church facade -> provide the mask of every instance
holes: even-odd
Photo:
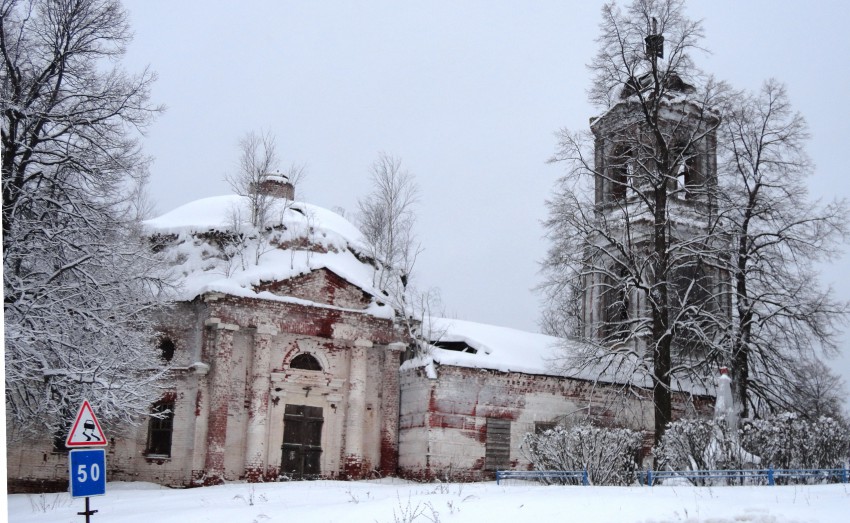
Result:
[[[349,479],[396,475],[418,479],[476,480],[491,477],[496,469],[524,469],[531,466],[522,449],[524,435],[576,419],[645,431],[644,455],[651,447],[654,418],[650,376],[638,375],[602,377],[603,373],[564,371],[556,362],[581,342],[460,321],[433,319],[440,324],[429,344],[416,346],[397,325],[396,314],[375,282],[380,262],[371,257],[362,234],[345,219],[329,211],[294,200],[294,189],[283,176],[270,176],[257,188],[264,200],[265,219],[258,226],[239,222],[233,217],[253,215],[249,198],[234,195],[198,200],[146,223],[152,248],[167,259],[182,283],[170,306],[158,313],[159,335],[155,342],[172,370],[161,398],[151,409],[151,417],[135,427],[103,427],[110,439],[107,456],[109,480],[142,480],[177,486],[206,485],[238,480],[261,481],[319,477]],[[641,182],[640,129],[629,117],[629,100],[625,99],[590,125],[596,139],[595,198],[599,215],[630,209]],[[647,295],[610,277],[624,261],[613,256],[585,274],[581,327],[584,339],[618,343],[647,316]],[[679,116],[675,130],[693,120],[689,135],[703,138],[681,142],[681,188],[669,204],[678,216],[670,222],[671,235],[699,237],[703,217],[711,213],[710,189],[716,180],[714,131],[700,131],[706,120],[688,118],[689,104],[676,102],[668,108]],[[44,441],[6,446],[10,487],[16,482],[67,481],[67,453],[47,437]],[[706,414],[712,411],[714,392],[686,383],[672,385],[673,417]],[[724,295],[725,275],[684,260],[682,270],[703,270],[696,280],[707,297]],[[723,315],[730,305],[721,301],[710,306]],[[630,223],[636,231],[646,216],[636,214]],[[628,337],[640,352],[643,337]],[[633,247],[638,249],[649,240],[638,235]]]

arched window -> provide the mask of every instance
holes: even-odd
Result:
[[[676,186],[674,189],[679,197],[683,199],[691,199],[698,195],[701,190],[704,180],[701,173],[702,169],[702,164],[698,149],[694,144],[689,144],[684,140],[682,140],[675,145],[673,150],[676,155],[676,160],[678,163],[676,169]]]
[[[322,368],[319,362],[315,357],[308,353],[302,353],[292,359],[290,366],[291,368],[311,371],[321,371]]]

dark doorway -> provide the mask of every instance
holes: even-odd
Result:
[[[314,479],[320,476],[321,437],[323,418],[322,407],[286,404],[284,418],[284,433],[282,451],[281,475],[293,479]]]

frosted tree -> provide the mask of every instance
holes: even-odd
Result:
[[[161,109],[149,102],[149,90],[155,76],[147,69],[138,75],[127,75],[117,63],[131,37],[125,14],[117,0],[1,0],[0,57],[0,109],[3,115],[2,131],[3,259],[7,426],[12,439],[29,433],[50,434],[62,429],[83,399],[87,397],[104,422],[128,422],[147,411],[158,396],[157,383],[163,371],[149,314],[165,284],[157,264],[140,238],[139,222],[148,162],[135,138]]]
[[[831,260],[848,232],[846,221],[849,209],[843,200],[824,203],[809,199],[805,182],[813,167],[805,151],[808,134],[805,118],[791,107],[784,86],[771,79],[756,93],[738,93],[725,112],[719,142],[721,165],[720,218],[734,239],[729,261],[734,279],[735,322],[729,362],[732,369],[735,392],[745,418],[754,411],[798,410],[805,415],[805,407],[794,405],[804,377],[810,374],[814,364],[806,364],[822,349],[828,353],[836,350],[840,325],[847,319],[848,305],[837,299],[830,290],[819,285],[815,263]]]
[[[633,376],[647,376],[652,390],[656,442],[671,419],[673,381],[709,379],[708,364],[723,347],[729,297],[723,270],[724,237],[717,228],[715,193],[716,186],[715,143],[720,117],[716,109],[726,88],[699,73],[689,54],[699,48],[702,32],[700,24],[685,17],[681,0],[648,0],[632,2],[625,10],[612,3],[603,7],[599,51],[589,67],[594,74],[589,98],[604,114],[591,121],[591,133],[562,130],[557,152],[551,161],[564,163],[568,173],[559,180],[555,194],[548,202],[549,216],[545,223],[551,247],[543,264],[545,279],[542,288],[549,302],[545,319],[551,333],[570,332],[586,341],[586,350],[571,354],[565,366],[594,372],[600,378],[628,383],[642,382]]]

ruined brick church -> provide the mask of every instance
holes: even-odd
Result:
[[[168,390],[152,408],[153,416],[130,431],[103,427],[111,438],[107,454],[109,480],[140,480],[178,486],[212,484],[226,480],[268,481],[283,478],[360,478],[391,474],[414,478],[483,479],[497,469],[529,468],[521,447],[524,434],[551,427],[577,412],[604,424],[644,430],[650,442],[654,417],[647,376],[630,376],[632,382],[643,380],[646,393],[626,398],[624,409],[609,408],[622,389],[616,379],[602,383],[589,374],[565,374],[552,368],[552,356],[581,342],[457,320],[433,319],[436,334],[428,350],[412,357],[410,341],[396,325],[396,314],[374,282],[378,261],[371,258],[361,233],[342,216],[295,199],[294,188],[284,176],[268,176],[258,188],[267,200],[262,228],[250,227],[239,218],[250,214],[248,198],[232,195],[194,201],[145,224],[153,248],[168,259],[182,286],[170,307],[158,314],[160,333],[155,343],[172,369]],[[7,449],[9,478],[60,480],[67,477],[67,455],[47,440]],[[592,125],[597,138],[597,188],[599,202],[621,198],[613,182],[622,166],[610,160],[619,154],[607,137],[623,119],[613,110]],[[713,391],[678,388],[674,395],[674,415],[711,410]],[[712,140],[706,141],[693,170],[708,184],[716,177]],[[601,297],[585,297],[587,325],[606,312]]]

